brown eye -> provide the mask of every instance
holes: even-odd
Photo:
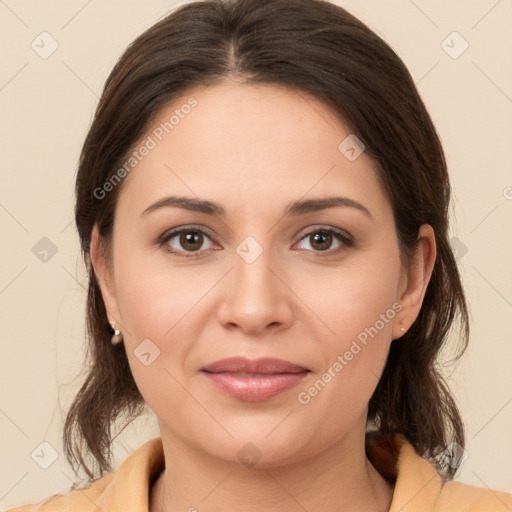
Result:
[[[179,243],[184,249],[192,251],[196,251],[200,249],[203,243],[203,237],[201,233],[197,232],[188,232],[180,234],[179,239]]]
[[[321,251],[328,250],[332,242],[333,238],[331,234],[322,233],[318,232],[320,233],[315,233],[311,238],[310,234],[311,246],[315,249]]]
[[[166,247],[164,248],[169,252],[184,256],[193,256],[197,253],[201,252],[210,248],[211,246],[204,247],[210,237],[200,229],[192,229],[187,229],[175,230],[163,236],[159,244]]]
[[[353,245],[353,241],[348,234],[330,227],[328,228],[318,228],[308,233],[301,238],[300,243],[307,241],[309,242],[309,247],[301,247],[320,256],[322,252],[327,253],[324,255],[332,255],[342,251],[352,246]],[[337,245],[332,247],[333,243],[337,241]]]

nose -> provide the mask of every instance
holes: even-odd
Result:
[[[264,250],[254,261],[249,262],[237,253],[233,254],[233,268],[226,277],[223,287],[221,300],[217,312],[219,322],[227,329],[240,328],[244,333],[253,335],[270,333],[289,327],[293,321],[294,312],[293,301],[294,296],[289,286],[285,273],[272,257],[272,250]]]

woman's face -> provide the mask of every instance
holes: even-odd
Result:
[[[409,327],[418,312],[426,279],[420,269],[414,279],[401,265],[391,206],[367,157],[346,129],[326,106],[310,98],[275,86],[226,83],[192,90],[160,112],[138,146],[137,166],[126,176],[116,209],[112,250],[112,275],[110,280],[100,257],[93,255],[109,317],[121,328],[132,373],[145,401],[158,417],[162,434],[219,458],[234,461],[251,458],[269,466],[309,457],[365,430],[368,402],[380,378],[392,340],[402,335],[400,327]],[[274,374],[248,376],[243,367],[217,368],[217,373],[207,373],[203,368],[221,359],[237,356],[250,359],[277,358],[302,368],[265,368]],[[171,196],[206,206],[192,210],[184,201],[152,208]]]

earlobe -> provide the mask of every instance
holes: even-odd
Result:
[[[103,243],[98,228],[97,224],[94,224],[91,235],[90,251],[91,261],[101,292],[107,313],[110,322],[114,321],[120,323],[121,321],[118,309],[114,283],[111,266],[108,262],[104,254]]]
[[[419,240],[418,248],[406,272],[405,288],[400,297],[399,301],[402,306],[401,314],[393,333],[393,340],[402,336],[414,322],[420,312],[423,301],[433,270],[437,254],[436,247],[435,234],[433,229],[429,224],[424,224],[420,227],[418,236]]]

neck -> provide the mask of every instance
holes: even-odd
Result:
[[[337,444],[314,456],[295,463],[266,468],[248,467],[212,457],[189,446],[170,434],[162,432],[165,460],[165,468],[151,489],[150,512],[200,511],[207,512],[250,510],[254,512],[270,512],[285,510],[361,511],[376,512],[388,511],[392,500],[393,488],[378,472],[366,457],[364,446],[364,435],[348,435]]]

